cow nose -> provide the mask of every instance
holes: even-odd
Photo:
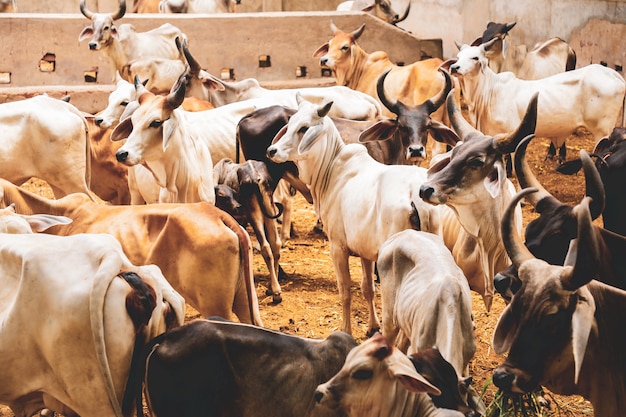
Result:
[[[494,286],[497,292],[504,296],[506,294],[507,294],[510,289],[511,282],[511,278],[508,276],[501,273],[499,273],[494,276]]]
[[[457,65],[454,65],[450,66],[450,72],[453,73],[457,73],[459,68],[459,66]]]
[[[327,65],[328,59],[329,58],[324,57],[320,59],[320,65],[325,66]]]
[[[426,184],[422,184],[420,187],[419,196],[424,200],[429,200],[434,193],[434,191],[435,191],[433,187]]]
[[[515,377],[512,373],[502,369],[495,369],[493,376],[493,381],[496,386],[501,389],[505,391],[510,392],[510,390],[514,381]]]
[[[118,151],[116,154],[116,158],[118,162],[123,162],[127,160],[128,156],[128,152],[126,151]]]
[[[268,158],[272,158],[277,153],[277,149],[272,147],[269,147],[267,150],[267,154]]]
[[[89,45],[89,49],[92,50],[96,50],[97,46],[97,43],[93,42],[90,42]]]
[[[104,119],[101,117],[96,117],[94,120],[95,125],[97,126],[101,126],[102,122],[103,124]]]
[[[322,391],[318,390],[316,390],[314,394],[314,398],[316,402],[316,403],[320,403],[323,397],[324,397],[324,393]]]
[[[409,155],[412,157],[423,157],[425,152],[424,146],[420,145],[413,145],[415,146],[410,146],[408,147]]]

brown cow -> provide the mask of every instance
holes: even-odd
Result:
[[[580,394],[592,403],[595,416],[621,416],[626,414],[626,357],[624,347],[626,340],[622,319],[626,313],[626,292],[594,280],[598,275],[600,261],[598,243],[592,224],[588,196],[574,209],[578,222],[578,234],[571,246],[564,266],[549,265],[546,261],[535,258],[522,242],[520,235],[513,230],[511,218],[512,209],[525,195],[538,189],[531,188],[519,192],[508,206],[502,221],[501,233],[507,252],[516,268],[522,285],[500,316],[494,332],[493,345],[497,354],[508,352],[505,362],[494,371],[493,383],[504,391],[522,393],[529,392],[541,385],[558,394]]]
[[[209,203],[155,204],[140,206],[117,206],[103,205],[93,202],[84,194],[76,193],[57,200],[51,200],[29,192],[0,178],[0,206],[5,207],[14,202],[17,213],[32,214],[40,213],[66,216],[73,220],[70,224],[51,227],[46,233],[58,235],[71,235],[79,233],[109,233],[117,238],[126,254],[134,264],[157,264],[174,288],[185,297],[185,301],[205,316],[218,315],[229,318],[234,311],[240,321],[262,325],[252,273],[252,257],[249,234],[230,216]]]
[[[274,204],[273,200],[274,182],[264,161],[249,160],[239,164],[234,163],[231,159],[226,158],[219,161],[213,168],[214,183],[226,185],[235,191],[237,200],[242,206],[246,221],[251,224],[260,246],[260,250],[268,269],[270,276],[270,288],[266,295],[272,295],[274,304],[282,302],[281,289],[278,281],[280,250],[276,220],[282,213],[282,207],[276,204],[277,214],[270,213]]]

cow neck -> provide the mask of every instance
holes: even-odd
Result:
[[[122,74],[124,66],[129,63],[128,58],[122,45],[120,41],[112,37],[110,42],[107,43],[104,51],[112,62],[116,70],[121,74]]]
[[[338,131],[332,122],[326,116],[323,122],[326,126],[326,139],[323,143],[323,151],[315,154],[320,157],[309,159],[311,166],[305,166],[298,162],[298,167],[301,171],[303,175],[303,181],[309,185],[316,213],[320,214],[320,201],[326,194],[326,192],[331,182],[335,161],[345,145],[341,139]]]
[[[489,116],[491,112],[490,106],[493,101],[491,97],[491,92],[494,91],[493,87],[496,81],[497,75],[488,67],[481,70],[481,72],[475,76],[470,77],[464,76],[461,83],[462,93],[466,100],[471,121],[474,127],[482,132],[486,135],[493,135],[503,132],[489,132]]]
[[[348,87],[354,90],[358,90],[359,85],[367,66],[369,55],[357,45],[352,48],[351,55],[351,60],[349,69],[342,74],[336,73],[337,84]]]

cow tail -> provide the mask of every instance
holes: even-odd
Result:
[[[104,307],[107,291],[113,280],[117,277],[116,273],[120,270],[121,264],[116,252],[114,256],[104,255],[99,268],[94,277],[89,303],[91,329],[97,360],[104,382],[108,397],[116,417],[124,417],[119,399],[117,398],[106,351],[104,328]]]
[[[121,272],[118,276],[124,279],[135,290],[126,297],[126,308],[135,327],[136,333],[135,342],[130,367],[127,385],[122,404],[122,411],[125,415],[129,414],[134,400],[135,402],[137,417],[143,417],[142,396],[142,377],[144,372],[144,368],[141,364],[143,360],[145,347],[148,337],[147,326],[151,318],[153,312],[157,305],[155,290],[143,280],[140,276],[133,272]]]

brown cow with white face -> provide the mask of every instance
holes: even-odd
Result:
[[[401,22],[407,18],[410,11],[410,2],[408,2],[407,7],[401,17],[393,8],[390,0],[348,0],[350,1],[345,1],[339,4],[336,9],[338,11],[362,11],[370,14],[393,25]]]
[[[573,243],[563,266],[555,266],[534,257],[521,241],[520,235],[511,229],[511,209],[522,197],[537,190],[533,188],[518,193],[507,208],[502,224],[502,235],[506,249],[522,283],[511,302],[502,313],[494,330],[493,345],[497,353],[509,352],[506,361],[494,371],[493,382],[504,391],[521,393],[530,392],[541,384],[557,394],[579,394],[592,402],[595,416],[620,416],[626,414],[626,357],[624,350],[626,339],[621,318],[626,314],[626,292],[596,281],[599,265],[599,251],[589,209],[589,196],[573,209],[578,218],[578,237]]]

